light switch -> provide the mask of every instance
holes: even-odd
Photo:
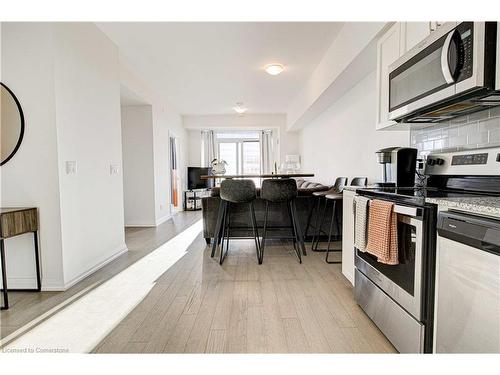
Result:
[[[66,161],[66,174],[68,175],[72,174],[76,174],[77,172],[77,161]]]
[[[115,164],[111,164],[110,167],[110,175],[118,175],[119,173],[119,165]]]

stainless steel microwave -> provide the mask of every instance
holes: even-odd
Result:
[[[406,123],[421,123],[438,122],[485,109],[492,106],[500,105],[500,78],[495,76],[500,74],[499,64],[500,38],[496,22],[447,22],[423,41],[392,64],[389,68],[389,119]]]

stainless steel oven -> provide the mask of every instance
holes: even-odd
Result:
[[[477,111],[493,105],[500,105],[500,93],[496,92],[495,73],[499,65],[497,57],[497,22],[448,22],[411,50],[404,55],[389,67],[389,119],[403,122],[437,122]]]
[[[429,234],[428,226],[424,222],[424,218],[428,217],[428,208],[395,204],[394,211],[397,215],[398,246],[399,260],[399,265],[388,265],[378,262],[376,258],[370,254],[356,249],[355,258],[355,298],[358,303],[400,352],[415,353],[430,351],[432,345],[429,320],[433,313],[428,310],[426,289],[429,285],[428,275],[430,251],[433,247]]]

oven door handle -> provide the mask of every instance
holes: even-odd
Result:
[[[419,217],[422,215],[422,209],[418,207],[413,207],[394,204],[394,206],[393,211],[396,213],[414,218]],[[353,208],[355,211],[355,204],[353,201]],[[372,200],[370,199],[370,204]]]
[[[413,207],[397,205],[394,205],[394,212],[400,214],[412,217],[417,217],[421,215],[421,209],[417,207]]]

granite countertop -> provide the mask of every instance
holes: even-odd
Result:
[[[474,214],[486,215],[498,218],[500,218],[500,197],[488,197],[463,197],[441,198],[426,198],[426,202],[437,204],[442,209],[451,209],[465,211]]]

